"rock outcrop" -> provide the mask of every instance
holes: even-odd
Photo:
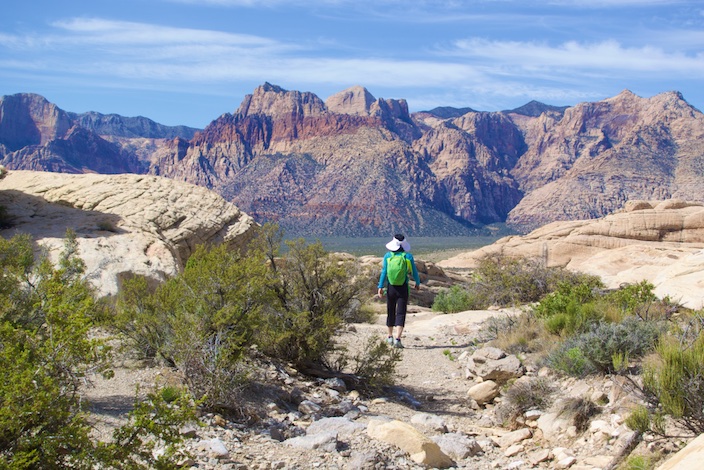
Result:
[[[674,200],[659,201],[631,201],[620,211],[599,219],[551,223],[524,236],[506,237],[489,246],[439,262],[439,266],[447,268],[453,267],[472,268],[481,257],[493,254],[543,259],[548,266],[563,267],[600,276],[609,287],[617,287],[622,283],[646,280],[654,284],[656,294],[662,297],[667,295],[688,307],[698,309],[704,307],[704,204]]]
[[[216,194],[204,188],[153,176],[131,175],[75,175],[25,171],[11,171],[0,183],[0,205],[5,206],[13,228],[0,231],[1,236],[8,237],[16,233],[28,233],[55,258],[61,250],[67,228],[76,232],[80,257],[85,261],[87,269],[86,275],[103,295],[116,294],[121,280],[134,274],[144,275],[156,280],[162,280],[179,272],[198,244],[225,242],[234,248],[243,244],[255,233],[256,225],[252,218]]]

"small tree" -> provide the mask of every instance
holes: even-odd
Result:
[[[265,324],[260,337],[260,344],[268,354],[301,365],[327,365],[327,355],[335,349],[334,336],[346,317],[355,306],[357,298],[362,289],[361,281],[356,264],[350,261],[333,260],[320,243],[306,244],[302,239],[286,242],[289,251],[282,257],[277,256],[282,235],[276,226],[266,226],[263,231],[262,239],[267,244],[261,247],[268,258],[271,278],[267,285],[272,294],[273,303],[265,310]]]

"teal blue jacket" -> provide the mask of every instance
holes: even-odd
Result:
[[[384,257],[382,263],[382,271],[379,279],[378,288],[380,289],[384,287],[387,282],[387,263],[388,259],[392,256],[393,252],[387,252]],[[412,274],[416,285],[420,285],[420,279],[415,262],[413,256],[410,252],[405,252],[407,259],[411,262],[412,270]]]

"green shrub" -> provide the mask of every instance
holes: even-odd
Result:
[[[381,338],[374,336],[369,339],[360,352],[350,358],[345,350],[338,357],[338,362],[331,368],[337,371],[349,369],[352,375],[346,378],[352,381],[351,385],[365,395],[371,395],[380,391],[385,387],[393,385],[397,366],[402,358],[400,349],[391,347]]]
[[[359,269],[354,260],[338,260],[331,258],[320,243],[306,244],[303,239],[286,242],[288,250],[282,258],[277,255],[282,235],[275,226],[264,227],[261,238],[265,243],[259,249],[269,261],[270,279],[266,284],[271,301],[262,314],[263,324],[258,333],[257,342],[265,354],[299,365],[311,364],[327,365],[328,357],[335,349],[336,333],[346,319],[352,317],[354,309],[359,309],[363,277],[359,275]]]
[[[638,406],[632,411],[630,415],[626,418],[625,423],[629,428],[635,431],[642,433],[648,432],[651,427],[651,423],[650,414],[648,410],[645,406]]]
[[[443,289],[436,295],[432,306],[432,310],[444,313],[454,313],[462,311],[483,308],[486,302],[482,302],[474,295],[465,288],[459,285],[454,285],[447,289]]]
[[[576,346],[569,347],[564,344],[549,355],[547,360],[550,366],[555,369],[563,372],[568,375],[578,377],[583,377],[595,371],[581,349]]]
[[[0,306],[0,368],[2,375],[0,382],[0,468],[166,468],[170,457],[165,456],[157,460],[142,452],[159,439],[166,445],[177,444],[179,437],[170,429],[195,415],[189,396],[167,410],[160,406],[140,414],[141,404],[132,416],[138,420],[116,430],[131,437],[118,443],[108,444],[92,440],[86,417],[81,406],[80,388],[90,373],[102,371],[109,378],[109,348],[100,340],[93,338],[92,332],[100,307],[94,299],[92,290],[83,278],[84,266],[77,254],[76,235],[69,231],[58,266],[53,266],[45,257],[34,262],[31,238],[24,236],[6,240],[0,238]],[[161,426],[164,420],[168,420],[167,428]]]
[[[551,348],[554,340],[550,335],[543,322],[529,310],[518,315],[510,314],[492,317],[483,323],[479,335],[483,342],[487,342],[511,354],[528,353],[541,353]]]
[[[680,342],[676,337],[663,337],[656,348],[657,357],[646,364],[643,373],[643,388],[651,404],[673,418],[684,427],[697,435],[704,432],[704,372],[704,336],[699,336],[693,343],[689,344]]]
[[[655,468],[657,460],[654,456],[640,455],[631,455],[623,464],[619,466],[617,470],[652,470]]]
[[[118,299],[113,326],[127,338],[134,349],[145,358],[161,358],[182,371],[190,390],[210,409],[237,409],[239,393],[246,382],[247,372],[242,361],[261,323],[262,310],[269,298],[264,285],[267,279],[267,269],[263,258],[255,253],[245,255],[238,251],[228,250],[226,245],[198,246],[187,262],[182,273],[151,290],[146,279],[138,277],[125,281]]]
[[[581,376],[592,373],[611,373],[616,372],[613,359],[619,355],[633,359],[641,357],[653,350],[657,340],[662,332],[662,326],[655,323],[642,321],[634,317],[628,317],[621,323],[612,323],[602,322],[594,324],[588,331],[569,338],[548,356],[548,361],[552,367],[574,376]]]
[[[487,305],[494,305],[505,306],[537,302],[549,293],[554,291],[561,285],[588,284],[601,285],[598,277],[575,273],[559,268],[548,268],[542,261],[530,259],[509,257],[502,255],[492,255],[481,260],[473,275],[475,287],[481,293],[480,298],[486,299]]]

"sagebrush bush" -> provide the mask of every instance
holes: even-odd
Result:
[[[645,321],[667,320],[680,306],[666,298],[660,301],[653,293],[654,286],[646,281],[635,284],[624,285],[615,291],[607,292],[600,288],[602,284],[586,277],[585,282],[574,284],[561,283],[556,291],[546,296],[535,307],[536,314],[545,319],[546,326],[551,333],[567,337],[588,330],[592,324],[603,322],[621,323],[626,318],[635,316]]]
[[[286,242],[287,252],[279,257],[279,247],[284,234],[274,225],[264,226],[256,245],[256,251],[263,253],[268,262],[268,280],[265,284],[270,301],[262,313],[263,324],[257,333],[257,341],[263,352],[267,355],[299,365],[326,365],[329,355],[334,352],[337,332],[347,318],[353,318],[361,303],[359,299],[364,289],[365,278],[360,273],[358,264],[352,259],[336,259],[327,253],[320,242],[306,244],[303,238]]]
[[[570,419],[573,424],[577,429],[578,432],[583,432],[588,428],[591,418],[599,413],[600,409],[598,405],[588,398],[582,397],[571,397],[561,401],[558,412],[559,416],[565,416]]]
[[[385,340],[377,336],[371,336],[360,351],[351,357],[344,351],[339,351],[335,361],[331,366],[334,371],[351,370],[351,376],[346,377],[352,381],[354,388],[366,395],[371,395],[380,391],[385,387],[393,385],[398,363],[402,360],[401,350],[388,345]]]
[[[130,342],[143,357],[160,358],[181,370],[191,391],[202,401],[204,407],[237,412],[239,408],[238,394],[247,384],[248,372],[245,360],[250,348],[256,345],[261,353],[276,360],[289,362],[304,370],[330,369],[331,357],[337,355],[336,335],[346,320],[359,318],[363,277],[353,259],[336,258],[328,254],[319,243],[307,244],[301,239],[287,242],[287,253],[278,255],[283,235],[275,225],[265,225],[245,250],[233,251],[222,245],[197,247],[181,274],[152,289],[143,277],[126,281],[119,297],[113,324]],[[373,381],[378,379],[373,375],[368,378]]]
[[[477,297],[475,293],[469,291],[467,287],[458,285],[454,285],[449,288],[441,290],[435,297],[432,307],[433,311],[445,313],[454,313],[463,311],[482,308],[486,305],[486,301]]]
[[[482,340],[511,354],[528,353],[542,353],[550,349],[555,341],[546,328],[544,322],[537,318],[533,312],[527,311],[517,315],[510,315],[494,316],[483,323],[479,336]]]
[[[653,350],[657,341],[663,330],[663,326],[653,322],[646,322],[634,317],[628,317],[621,323],[614,323],[600,322],[592,325],[589,330],[569,338],[548,355],[547,362],[554,368],[574,376],[582,376],[593,373],[611,373],[616,372],[614,365],[614,357],[620,355],[632,359],[643,357],[647,353]]]
[[[655,467],[658,459],[654,456],[644,455],[631,455],[624,463],[617,468],[617,470],[653,470]]]
[[[599,283],[598,278],[589,275],[577,273],[558,268],[548,268],[541,260],[504,256],[506,255],[491,255],[481,260],[478,267],[473,274],[474,283],[486,299],[489,305],[505,306],[537,302],[547,294],[557,289],[560,284],[566,284]]]

